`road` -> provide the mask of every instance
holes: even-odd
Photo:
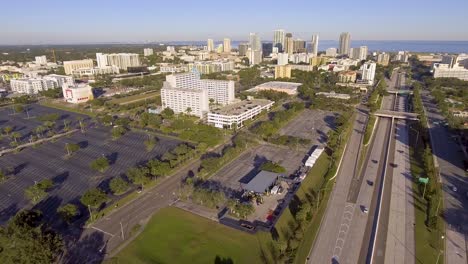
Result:
[[[460,263],[467,264],[467,255],[468,245],[467,241],[468,231],[468,187],[467,178],[463,166],[463,161],[464,155],[458,143],[452,139],[450,131],[438,122],[445,122],[444,118],[440,113],[437,106],[432,100],[432,96],[425,90],[422,94],[423,103],[428,117],[432,148],[437,161],[441,179],[444,197],[444,211],[443,213],[446,224],[446,236],[445,241],[446,245],[445,256],[445,263],[456,264]],[[453,191],[452,187],[456,185],[457,191]]]

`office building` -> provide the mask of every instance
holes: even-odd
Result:
[[[377,55],[377,64],[381,65],[386,66],[389,64],[390,59],[390,55],[384,52]]]
[[[290,55],[292,55],[294,51],[294,41],[291,33],[287,33],[285,37],[285,43],[284,52]]]
[[[143,51],[145,57],[153,55],[154,53],[153,49],[149,48],[145,48]]]
[[[311,47],[311,51],[312,55],[316,57],[318,53],[318,47],[319,37],[318,35],[314,35],[312,36]]]
[[[285,32],[283,29],[279,29],[274,31],[273,42],[273,47],[274,47],[278,48],[278,52],[283,52],[285,44]]]
[[[339,39],[339,51],[338,51],[340,55],[349,55],[350,46],[351,44],[351,37],[349,33],[347,32],[342,32]]]
[[[90,100],[93,100],[94,96],[93,97],[92,87],[88,85],[83,83],[79,84],[72,84],[72,85],[65,83],[62,87],[63,96],[65,101],[71,103],[77,104],[86,102]]]
[[[247,52],[247,56],[249,60],[249,64],[251,65],[255,65],[261,63],[262,61],[262,51],[260,50],[254,50],[250,48],[249,48]]]
[[[336,57],[337,53],[337,49],[335,48],[328,48],[327,50],[326,48],[326,52],[325,55],[331,57]]]
[[[55,88],[54,83],[53,81],[40,78],[24,78],[22,79],[11,79],[10,82],[10,86],[12,91],[17,93],[28,94],[36,94],[40,92],[41,91],[47,90]]]
[[[350,58],[355,59],[362,61],[362,60],[366,60],[368,52],[368,47],[366,46],[361,46],[358,48],[351,48],[350,51]]]
[[[207,51],[210,52],[214,52],[215,50],[214,42],[213,39],[208,39],[207,42]]]
[[[449,64],[435,63],[433,67],[434,78],[439,78],[443,77],[448,78],[456,78],[462,80],[468,81],[468,54],[459,54],[454,61],[452,59],[452,65]],[[448,62],[448,58],[442,58],[442,61]]]
[[[116,66],[101,66],[103,67],[86,68],[82,68],[73,70],[72,75],[76,77],[92,77],[97,75],[114,74],[119,74],[120,72],[118,67]]]
[[[215,109],[210,112],[207,116],[207,120],[208,124],[211,124],[218,128],[238,128],[243,127],[245,121],[253,119],[256,116],[260,114],[263,110],[269,111],[272,106],[273,106],[274,102],[269,100],[261,99],[251,99],[232,104],[224,107]]]
[[[47,63],[47,59],[45,55],[41,55],[43,56],[36,56],[35,59],[35,63],[39,65],[46,65]]]
[[[262,43],[262,53],[264,57],[270,56],[273,52],[273,43]]]
[[[224,38],[223,45],[223,49],[224,53],[230,53],[231,51],[231,40],[228,38]]]
[[[65,61],[63,63],[65,74],[69,75],[72,74],[73,70],[83,68],[90,68],[94,67],[93,60],[91,59],[87,59],[83,60]]]
[[[249,44],[247,43],[241,43],[238,45],[239,55],[240,56],[245,56],[247,55],[248,47],[249,49]]]
[[[292,69],[290,65],[284,65],[278,66],[279,65],[275,66],[275,79],[282,78],[291,78],[291,69]]]
[[[306,43],[305,41],[300,39],[295,39],[297,40],[293,40],[293,53],[305,53],[306,51]]]
[[[277,65],[287,65],[289,62],[289,55],[286,53],[278,53],[277,56]]]
[[[161,97],[163,108],[170,108],[176,113],[187,113],[187,109],[191,110],[189,114],[197,116],[201,118],[208,112],[210,99],[212,99],[216,104],[225,105],[232,103],[234,100],[234,81],[212,80],[200,79],[200,75],[196,70],[188,73],[179,73],[166,76],[166,79],[161,90]]]
[[[361,80],[368,83],[368,84],[373,85],[375,76],[376,67],[376,63],[372,62],[367,62],[362,65],[360,71],[361,69],[362,73]]]

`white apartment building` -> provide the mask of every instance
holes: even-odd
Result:
[[[128,67],[136,67],[141,65],[139,58],[139,55],[135,53],[118,53],[108,54],[96,53],[96,58],[98,66],[98,68],[101,68],[107,66],[115,66],[122,70],[127,70]],[[92,66],[90,67],[79,67],[82,68],[93,68]]]
[[[231,51],[231,40],[228,38],[224,38],[223,43],[223,49],[224,53],[230,53]]]
[[[350,51],[350,58],[355,59],[362,61],[362,60],[366,60],[368,52],[368,47],[366,46],[361,46],[358,48],[351,48]]]
[[[296,54],[289,55],[289,61],[295,64],[301,63],[309,63],[311,58],[314,56],[312,54],[302,53],[294,53]]]
[[[55,88],[54,87],[54,83],[53,81],[40,78],[26,78],[22,79],[14,79],[10,80],[10,86],[12,91],[17,93],[28,94],[36,94],[40,92],[38,91],[42,91]]]
[[[172,109],[176,113],[185,113],[203,118],[205,114],[209,111],[209,106],[208,91],[205,89],[193,89],[173,87],[170,83],[165,81],[161,90],[162,107]]]
[[[83,68],[92,68],[94,67],[93,60],[91,59],[86,59],[84,60],[65,61],[64,60],[63,64],[65,72],[67,75],[71,75],[73,71],[73,70]]]
[[[202,74],[207,74],[215,72],[232,71],[233,71],[235,67],[235,63],[232,61],[199,61],[197,62],[188,64],[188,68],[191,69],[195,68]]]
[[[249,61],[250,65],[255,65],[261,63],[262,59],[262,51],[260,50],[254,50],[250,48],[249,48],[247,52],[247,54]]]
[[[81,83],[83,84],[72,84],[74,85],[65,84],[62,86],[63,96],[65,101],[71,103],[77,104],[78,103],[83,103],[93,99],[94,97],[92,91],[92,87],[86,84]]]
[[[335,48],[330,48],[326,49],[326,56],[332,57],[336,57],[337,53],[337,49]]]
[[[233,126],[237,126],[238,129],[243,126],[245,121],[253,119],[256,116],[260,114],[263,110],[269,111],[272,106],[273,106],[274,102],[272,101],[261,99],[255,99],[251,100],[247,100],[236,103],[211,111],[207,116],[207,122],[213,125],[218,128],[233,128]]]
[[[52,81],[54,84],[54,88],[62,87],[65,84],[73,85],[74,84],[74,80],[73,77],[64,75],[51,74],[43,77],[44,80]]]
[[[35,63],[39,65],[46,65],[47,63],[47,59],[45,55],[41,55],[43,56],[36,56],[35,59]]]
[[[277,64],[278,66],[287,65],[289,62],[289,54],[287,53],[278,53],[277,56]]]
[[[214,43],[213,39],[208,39],[207,42],[207,50],[208,52],[212,52],[215,51]]]
[[[149,48],[145,48],[143,51],[145,57],[153,55],[154,53],[153,49]]]
[[[119,74],[120,72],[119,68],[116,66],[105,66],[101,67],[87,68],[82,68],[74,70],[73,69],[72,75],[78,77],[89,77],[98,75],[109,74]]]
[[[193,72],[185,73],[173,74],[166,76],[166,79],[161,90],[161,97],[163,108],[170,108],[177,113],[186,113],[187,108],[193,110],[189,113],[202,118],[209,109],[210,98],[217,104],[226,105],[231,103],[235,100],[234,92],[235,90],[233,81],[214,80],[200,79],[200,74],[194,70]]]
[[[362,75],[361,79],[362,81],[366,81],[371,85],[373,85],[375,76],[376,67],[376,63],[372,62],[365,62],[361,67]]]

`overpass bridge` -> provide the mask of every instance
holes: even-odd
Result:
[[[404,95],[413,94],[413,91],[411,90],[400,90],[392,89],[388,89],[387,92],[391,94],[400,95]]]
[[[386,110],[377,110],[374,114],[375,116],[392,118],[408,120],[419,120],[418,118],[418,114],[414,113],[403,112]]]

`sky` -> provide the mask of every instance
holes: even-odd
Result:
[[[301,0],[288,1],[264,0],[236,0],[232,1],[192,0],[63,0],[17,0],[2,2],[0,9],[0,44],[63,44],[86,43],[125,42],[202,41],[212,37],[216,40],[228,37],[234,40],[247,40],[250,32],[258,32],[263,40],[273,40],[273,30],[280,28],[292,33],[294,37],[310,40],[312,34],[319,34],[321,40],[336,40],[341,32],[350,32],[353,40],[468,40],[468,0],[363,0],[353,1],[335,0],[331,1]]]

